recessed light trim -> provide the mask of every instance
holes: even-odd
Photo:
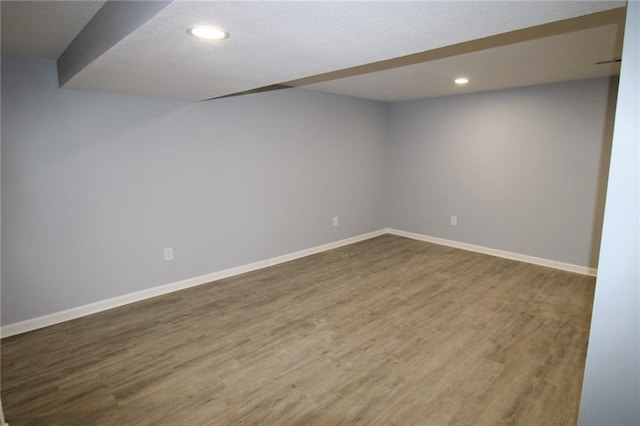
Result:
[[[469,79],[464,77],[459,77],[454,80],[454,83],[458,85],[464,85],[469,83]]]
[[[209,40],[221,40],[229,38],[229,33],[225,30],[217,27],[211,26],[200,25],[196,26],[193,26],[187,29],[187,33],[194,37]]]

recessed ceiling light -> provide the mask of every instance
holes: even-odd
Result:
[[[462,77],[458,78],[457,77],[454,81],[455,84],[459,85],[463,85],[469,83],[469,79]]]
[[[220,40],[225,39],[229,37],[229,33],[222,29],[216,27],[210,26],[194,26],[187,29],[187,32],[194,37],[211,40]]]

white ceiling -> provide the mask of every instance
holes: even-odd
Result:
[[[222,96],[441,48],[555,21],[567,19],[624,6],[625,1],[565,1],[561,2],[509,1],[438,2],[434,1],[319,1],[264,1],[260,2],[184,1],[178,0],[161,11],[77,73],[65,84],[65,88],[94,90],[194,100],[200,100]],[[387,101],[499,88],[608,75],[618,72],[616,66],[593,66],[592,61],[619,56],[620,24],[605,26],[524,41],[395,68],[312,84],[307,88]],[[22,2],[2,2],[2,53],[56,59],[98,9],[103,2],[68,2],[64,1]],[[186,28],[196,24],[214,24],[228,29],[232,37],[222,42],[204,42],[187,36]],[[467,73],[473,81],[464,89],[451,87],[451,77]]]
[[[35,57],[56,60],[85,25],[104,4],[104,0],[83,1],[9,1],[2,0],[0,7],[2,18],[1,24],[2,54]]]
[[[590,29],[462,54],[406,66],[318,83],[305,86],[312,89],[389,102],[482,91],[599,77],[619,74],[620,63],[598,65],[593,62],[620,56],[621,48],[619,25],[613,24]],[[457,86],[453,80],[460,75],[470,79],[469,85]]]

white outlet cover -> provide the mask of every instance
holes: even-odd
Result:
[[[173,260],[173,251],[171,247],[169,247],[164,249],[164,260],[167,261]]]

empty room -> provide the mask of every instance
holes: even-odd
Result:
[[[640,3],[620,1],[82,1],[1,1],[1,118],[0,425],[576,425],[640,425],[639,162],[639,53]]]

